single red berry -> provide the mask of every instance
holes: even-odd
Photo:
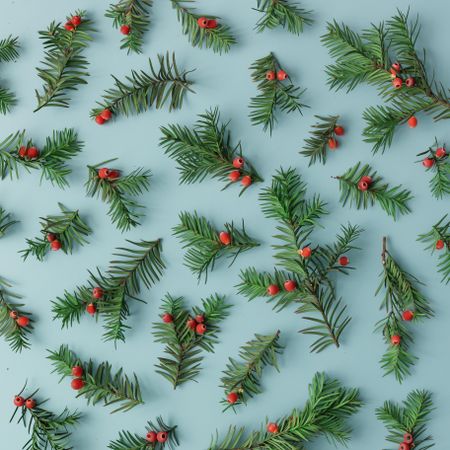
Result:
[[[97,309],[94,303],[89,303],[86,307],[86,311],[92,316],[94,316],[97,310]]]
[[[265,76],[268,81],[272,81],[275,80],[276,76],[275,72],[271,70],[266,72],[266,76]]]
[[[306,246],[299,250],[298,252],[300,255],[301,256],[306,259],[310,257],[312,253],[312,251],[310,247]]]
[[[228,177],[231,182],[237,182],[239,179],[241,175],[239,170],[235,170],[229,173]]]
[[[435,156],[438,158],[442,158],[446,156],[446,149],[444,147],[440,147],[436,149]]]
[[[252,184],[252,180],[250,176],[248,175],[246,175],[242,177],[241,184],[245,187],[247,187],[251,185]]]
[[[391,68],[390,70],[391,76],[391,78],[396,78],[398,74],[398,73],[395,69]]]
[[[437,240],[435,246],[437,250],[440,250],[444,248],[445,244],[443,240],[442,239],[438,239],[440,240]]]
[[[418,122],[417,118],[414,116],[413,116],[408,119],[408,126],[411,128],[415,128],[417,126]]]
[[[21,327],[26,327],[29,325],[30,321],[30,320],[28,317],[24,316],[18,316],[16,320],[17,325]]]
[[[105,122],[105,120],[100,114],[95,117],[95,122],[100,125],[103,125]]]
[[[157,440],[158,442],[163,443],[167,441],[168,437],[168,433],[164,431],[161,431],[157,433]]]
[[[32,398],[30,398],[26,400],[25,403],[26,408],[30,409],[34,409],[36,406],[36,401]]]
[[[278,286],[274,284],[270,284],[267,289],[267,293],[272,296],[276,295],[278,294],[280,290]]]
[[[155,443],[157,440],[157,433],[155,431],[151,431],[146,434],[146,440],[151,443]]]
[[[400,444],[399,449],[400,450],[411,450],[411,448],[409,444],[404,442]]]
[[[406,86],[409,87],[413,87],[415,84],[415,79],[412,77],[408,77],[405,82]]]
[[[57,251],[61,249],[62,247],[62,245],[60,241],[56,239],[50,243],[51,248],[53,251]]]
[[[233,166],[238,169],[242,168],[244,165],[244,159],[241,157],[236,157],[233,161]]]
[[[423,166],[427,168],[431,168],[434,164],[434,159],[429,157],[426,157],[422,162]]]
[[[393,335],[391,338],[391,343],[393,346],[397,346],[400,345],[401,341],[401,336],[399,335]]]
[[[64,26],[64,28],[68,31],[74,31],[75,29],[74,25],[71,22],[67,22]]]
[[[402,312],[402,317],[404,321],[411,321],[414,317],[414,312],[410,310],[406,310]]]
[[[15,396],[13,400],[13,402],[16,407],[20,407],[24,406],[25,402],[25,399],[23,397],[19,396]]]
[[[217,20],[213,19],[211,19],[207,21],[207,28],[212,29],[213,29],[217,28],[218,24]]]
[[[100,117],[104,119],[106,121],[110,120],[112,116],[112,112],[110,110],[106,108],[100,113]]]
[[[74,390],[79,390],[83,388],[85,384],[83,380],[84,379],[78,378],[74,378],[71,382],[71,388]]]
[[[81,24],[82,20],[80,16],[76,15],[72,17],[70,22],[76,27],[77,27]]]
[[[412,444],[414,441],[413,435],[410,433],[405,433],[403,437],[404,441],[404,443],[408,444]]]
[[[195,319],[191,318],[189,320],[188,318],[186,325],[189,329],[194,330],[196,329],[197,325],[197,323]]]
[[[46,237],[48,242],[50,242],[50,243],[56,240],[57,238],[56,234],[52,233],[48,233]]]
[[[219,238],[220,242],[224,245],[230,245],[231,243],[231,237],[230,233],[226,232],[227,231],[223,231],[219,233]]]
[[[112,181],[117,179],[120,178],[120,171],[116,170],[111,170],[107,179]]]
[[[297,287],[297,283],[293,280],[286,280],[284,283],[284,289],[289,292],[294,291]]]
[[[333,138],[329,138],[328,143],[328,148],[329,146],[330,150],[334,150],[338,148],[339,144],[337,140],[338,139]]]
[[[361,180],[365,182],[370,186],[371,185],[373,180],[372,181],[372,177],[368,176],[365,176],[361,177]]]
[[[33,146],[28,149],[26,155],[29,159],[34,159],[38,158],[40,153],[38,149],[37,148]]]
[[[13,310],[9,312],[9,317],[12,319],[16,320],[18,316],[18,315],[17,311]]]
[[[402,87],[403,81],[401,78],[397,77],[392,80],[392,84],[395,89],[398,89]]]
[[[82,366],[73,366],[71,372],[72,372],[72,376],[79,378],[83,376],[84,371]]]
[[[398,72],[399,71],[401,70],[401,66],[399,62],[395,62],[391,65],[392,69],[393,69]]]
[[[368,182],[362,179],[358,182],[358,189],[364,192],[365,191],[367,191],[369,187],[370,186]]]
[[[27,153],[27,148],[26,146],[22,146],[18,149],[18,153],[19,157],[24,158],[26,157]]]
[[[273,433],[278,433],[279,429],[277,424],[275,423],[269,423],[267,426],[267,431],[270,433],[275,434]]]
[[[200,314],[198,314],[197,316],[196,314],[195,321],[198,323],[204,323],[205,319],[204,315]]]
[[[277,70],[277,78],[279,81],[283,81],[287,79],[288,78],[288,74],[283,70],[279,70],[278,72]]]
[[[207,28],[208,26],[208,19],[205,17],[201,17],[197,19],[197,23],[200,28]]]
[[[235,404],[238,400],[238,394],[235,392],[230,392],[227,396],[227,402],[231,404]]]
[[[334,128],[334,132],[337,136],[341,136],[345,134],[345,130],[341,125],[340,127],[339,125]]]
[[[163,314],[162,319],[164,323],[172,323],[174,319],[172,315],[168,313],[164,313],[166,314]]]
[[[124,35],[129,35],[131,31],[131,27],[127,25],[122,25],[120,28],[120,32]]]
[[[107,168],[100,168],[98,171],[98,177],[102,179],[105,179],[109,177],[110,175],[111,170]]]
[[[97,299],[101,299],[103,297],[104,293],[103,289],[100,287],[94,287],[92,291],[92,294],[93,298]]]
[[[341,256],[339,259],[339,264],[342,266],[347,266],[349,263],[349,258],[346,256]]]
[[[203,323],[198,323],[196,327],[196,333],[200,335],[203,335],[207,330],[207,328],[205,324]]]

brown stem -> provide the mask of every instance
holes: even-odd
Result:
[[[382,255],[381,253],[382,262],[383,266],[386,265],[386,261],[387,247],[387,238],[385,235],[382,240]]]

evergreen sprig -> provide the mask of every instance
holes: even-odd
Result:
[[[203,275],[206,283],[208,275],[208,272],[213,270],[217,259],[223,256],[227,256],[231,260],[230,267],[241,253],[261,245],[248,235],[245,228],[245,224],[243,220],[240,228],[236,227],[233,222],[224,224],[223,231],[216,230],[210,222],[204,217],[198,215],[197,213],[182,212],[179,214],[180,224],[173,228],[174,235],[179,238],[184,248],[188,249],[184,258],[185,265],[197,276],[199,281]],[[227,245],[220,240],[221,233],[226,233],[230,241]]]
[[[1,207],[0,208],[0,238],[4,236],[10,227],[17,223],[19,222],[17,221],[12,219],[12,217],[10,213],[6,212],[6,210]]]
[[[221,379],[221,386],[224,390],[226,398],[230,393],[238,394],[238,398],[236,402],[229,402],[225,397],[221,403],[225,406],[225,410],[241,405],[247,405],[248,400],[261,393],[261,388],[260,379],[265,366],[272,366],[279,372],[278,359],[277,355],[283,352],[283,348],[279,343],[280,330],[275,333],[268,335],[255,334],[255,338],[247,343],[240,349],[239,356],[242,361],[238,361],[230,357],[226,367],[223,372],[224,376]]]
[[[174,54],[158,55],[159,68],[156,68],[149,58],[149,72],[132,70],[131,74],[123,82],[113,76],[114,82],[114,87],[107,90],[103,95],[103,100],[96,103],[100,106],[92,109],[90,114],[93,119],[107,109],[115,116],[122,115],[127,116],[141,113],[153,107],[160,109],[169,102],[169,111],[181,108],[185,97],[188,92],[194,92],[191,88],[192,83],[187,76],[192,71],[185,71],[178,68]]]
[[[183,297],[175,298],[167,293],[160,308],[164,315],[170,315],[171,321],[167,322],[163,321],[155,323],[153,332],[156,341],[165,344],[165,356],[159,358],[156,371],[171,383],[174,389],[189,381],[194,381],[201,370],[201,364],[203,360],[203,352],[213,353],[215,345],[218,341],[218,336],[221,322],[228,316],[231,305],[227,304],[224,297],[216,294],[202,300],[202,307],[193,307],[191,311],[185,308]],[[188,321],[194,321],[200,317],[204,321],[200,323],[206,326],[206,331],[198,332],[197,328],[198,324],[194,322],[194,328],[189,327]]]
[[[70,439],[72,433],[70,429],[77,425],[82,416],[77,412],[70,412],[66,407],[61,413],[56,414],[42,407],[48,400],[39,401],[38,398],[36,407],[28,408],[24,405],[16,408],[10,420],[11,423],[17,413],[19,414],[18,423],[22,423],[27,430],[30,436],[28,441],[22,447],[23,450],[35,450],[40,449],[45,450],[49,449],[56,450],[71,450]],[[37,389],[26,397],[34,400],[35,395],[40,391]],[[15,397],[22,396],[27,386],[25,386]]]
[[[75,246],[82,246],[88,243],[85,237],[93,233],[91,229],[82,219],[78,210],[70,211],[62,204],[58,202],[61,214],[42,217],[40,222],[41,230],[41,236],[33,239],[27,239],[27,248],[19,252],[25,261],[29,255],[35,256],[39,261],[43,261],[47,253],[50,251],[51,243],[48,239],[48,234],[53,234],[58,241],[62,244],[61,250],[67,254],[71,254]]]
[[[18,50],[19,45],[17,37],[10,36],[0,40],[0,62],[9,62],[13,61],[17,59],[19,55]],[[9,90],[0,86],[0,113],[5,114],[9,112],[11,108],[16,102],[16,98],[14,94]]]
[[[398,216],[410,213],[410,209],[408,203],[413,197],[410,191],[406,189],[402,189],[401,185],[390,187],[387,183],[383,183],[383,178],[367,164],[363,165],[359,162],[356,165],[348,169],[343,175],[335,177],[339,181],[340,197],[340,202],[344,205],[354,206],[358,209],[366,209],[378,203],[385,212],[396,220]],[[367,182],[368,186],[366,190],[360,189],[359,183],[363,177],[369,177]]]
[[[125,25],[130,27],[130,32],[122,38],[120,49],[127,49],[128,54],[133,52],[138,53],[142,53],[143,38],[145,33],[150,28],[150,22],[149,11],[153,3],[153,0],[119,0],[116,4],[111,4],[108,10],[106,11],[105,16],[113,20],[113,26],[117,29]]]
[[[302,108],[308,107],[301,102],[301,96],[305,91],[294,85],[289,77],[285,80],[277,80],[276,73],[283,70],[274,54],[270,54],[255,61],[250,67],[252,79],[257,85],[259,93],[256,97],[251,98],[249,107],[250,109],[250,118],[253,125],[262,125],[265,132],[268,129],[271,135],[277,119],[277,112],[282,111],[288,113],[296,111],[302,114]],[[267,72],[273,72],[276,78],[272,80],[267,79]]]
[[[403,442],[406,436],[413,439],[413,445],[410,446],[416,450],[427,450],[434,447],[433,439],[427,430],[427,424],[430,414],[433,410],[432,396],[430,392],[423,390],[414,390],[408,394],[407,399],[400,405],[391,401],[386,401],[382,407],[377,408],[376,413],[377,418],[385,425],[388,431],[387,441],[395,445],[398,445]]]
[[[276,421],[278,432],[274,433],[267,432],[262,426],[258,431],[249,432],[243,427],[231,426],[222,438],[217,433],[212,439],[209,450],[252,450],[256,449],[273,450],[286,450],[303,449],[305,444],[317,436],[323,435],[334,444],[346,445],[350,439],[351,429],[346,420],[357,412],[362,405],[358,389],[343,387],[339,381],[328,377],[322,373],[317,373],[309,386],[309,398],[302,410],[295,409],[285,416]]]
[[[78,85],[87,84],[86,79],[89,75],[87,68],[89,64],[83,53],[92,39],[92,21],[88,19],[86,11],[78,10],[66,17],[69,24],[73,16],[81,17],[81,23],[77,26],[72,26],[72,30],[66,29],[64,25],[53,21],[46,30],[39,31],[39,36],[43,43],[45,55],[41,68],[37,68],[38,75],[44,83],[41,93],[36,89],[37,106],[34,113],[45,107],[50,106],[68,108],[70,101],[69,92],[78,89]]]
[[[326,205],[317,195],[306,199],[306,186],[297,172],[291,168],[287,170],[280,169],[273,177],[271,186],[264,189],[260,197],[263,212],[267,218],[276,220],[278,224],[276,237],[277,243],[273,245],[276,260],[281,269],[275,269],[274,273],[259,272],[253,267],[243,270],[240,275],[241,280],[238,285],[239,293],[252,300],[258,297],[264,297],[269,301],[273,301],[278,311],[293,303],[297,306],[296,312],[302,315],[312,325],[301,330],[301,332],[316,337],[310,347],[312,351],[319,352],[331,345],[340,346],[341,336],[351,319],[347,313],[345,304],[336,294],[333,277],[335,273],[348,274],[352,267],[347,264],[343,265],[339,262],[341,257],[357,248],[354,244],[362,231],[358,226],[348,225],[342,226],[335,243],[330,245],[311,245],[310,235],[319,224],[319,220],[326,212]],[[301,257],[301,250],[306,247],[311,251],[310,257]],[[289,281],[294,284],[291,290],[283,289],[284,284]],[[276,292],[269,293],[269,286],[276,288]]]
[[[11,291],[11,285],[3,279],[0,278],[0,336],[5,339],[5,340],[14,352],[21,352],[22,350],[30,348],[29,336],[33,328],[33,320],[30,313],[22,309],[25,306],[21,303],[18,303],[21,297]],[[27,325],[19,325],[20,321],[18,323],[18,318],[28,318],[29,322]]]
[[[381,274],[381,281],[376,291],[375,296],[384,291],[380,309],[386,313],[385,317],[376,324],[376,330],[381,332],[388,347],[380,362],[385,375],[393,374],[400,383],[410,374],[411,367],[415,362],[417,358],[411,355],[409,350],[413,340],[410,329],[405,322],[410,321],[417,323],[434,315],[428,301],[419,290],[422,283],[412,275],[405,271],[392,256],[387,248],[387,238],[383,237],[383,243],[382,260],[383,270]],[[413,316],[404,318],[405,313]]]
[[[203,181],[208,175],[227,183],[223,190],[233,183],[228,176],[237,169],[233,164],[236,158],[243,158],[243,165],[239,170],[241,176],[249,176],[252,183],[264,181],[248,160],[243,157],[241,141],[234,145],[231,139],[231,133],[228,128],[229,122],[221,124],[219,111],[217,107],[201,114],[192,129],[188,127],[175,124],[161,127],[162,136],[159,144],[164,148],[166,153],[177,162],[180,173],[180,182],[188,184]],[[241,194],[246,190],[248,186],[243,186]]]
[[[114,373],[110,362],[103,362],[97,365],[91,360],[83,362],[79,359],[73,351],[69,349],[67,345],[61,345],[59,349],[55,351],[49,351],[48,359],[52,362],[54,369],[53,371],[61,376],[61,381],[67,377],[72,377],[72,368],[75,366],[81,366],[83,370],[83,376],[84,386],[78,390],[77,397],[84,396],[89,404],[95,405],[102,402],[104,406],[109,406],[113,405],[115,408],[111,413],[128,411],[135,407],[144,403],[141,394],[139,382],[135,374],[131,377],[123,373],[122,368]]]
[[[127,231],[134,227],[140,225],[139,219],[143,216],[139,211],[144,207],[132,198],[137,196],[148,190],[151,176],[151,171],[138,168],[126,175],[122,176],[101,178],[99,175],[99,170],[117,159],[112,159],[92,166],[88,164],[88,179],[85,184],[87,195],[91,197],[101,198],[102,201],[109,204],[108,214],[111,218],[112,223],[122,232]]]
[[[176,10],[178,21],[181,21],[182,31],[188,38],[193,47],[206,48],[210,48],[216,53],[227,53],[230,49],[232,45],[236,43],[236,40],[232,34],[229,26],[220,23],[220,18],[216,16],[208,16],[208,20],[216,20],[216,27],[200,27],[198,21],[204,16],[196,13],[194,9],[186,6],[194,0],[171,0],[172,7]]]
[[[165,423],[161,417],[157,417],[156,422],[148,421],[146,428],[147,433],[154,432],[156,433],[161,432],[167,433],[167,440],[164,442],[155,442],[150,444],[146,438],[138,434],[127,431],[123,431],[119,432],[119,438],[116,440],[109,443],[108,448],[112,450],[147,450],[151,448],[154,450],[159,450],[168,449],[172,450],[179,445],[178,439],[176,433],[177,426],[170,426]]]
[[[426,245],[426,249],[431,251],[433,254],[436,250],[439,252],[438,263],[438,271],[442,276],[442,282],[448,284],[450,281],[450,220],[447,219],[447,214],[434,224],[429,232],[419,235],[418,240]]]
[[[298,4],[289,2],[289,0],[257,0],[257,5],[256,10],[264,14],[257,23],[255,28],[259,33],[267,29],[273,29],[279,26],[286,28],[290,32],[297,35],[301,34],[304,30],[304,27],[313,23],[311,15],[312,12],[300,7]]]
[[[85,313],[88,305],[94,305],[97,313],[104,318],[103,326],[105,331],[103,336],[105,341],[125,341],[125,331],[130,327],[125,323],[131,313],[128,302],[133,300],[142,301],[138,297],[143,286],[148,289],[159,281],[165,268],[161,255],[162,248],[160,240],[152,241],[142,241],[137,242],[127,241],[131,246],[127,248],[123,247],[117,248],[107,270],[103,273],[97,268],[96,272],[89,272],[89,280],[87,284],[76,288],[73,293],[65,291],[63,296],[57,298],[53,303],[52,310],[54,314],[54,318],[62,321],[62,327],[68,327],[80,322],[82,317]],[[95,287],[103,289],[103,296],[99,299],[93,298],[93,291]]]

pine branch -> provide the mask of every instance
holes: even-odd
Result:
[[[20,251],[24,260],[26,260],[30,254],[36,257],[39,261],[43,261],[46,254],[50,251],[52,243],[56,241],[60,242],[62,251],[66,254],[72,254],[73,250],[75,246],[83,246],[89,242],[84,238],[93,232],[90,228],[81,218],[78,210],[72,211],[65,208],[63,204],[59,203],[58,204],[62,214],[49,216],[41,218],[40,227],[41,225],[41,236],[34,239],[26,239],[28,245],[26,249]]]
[[[214,353],[214,347],[218,340],[217,336],[220,331],[220,324],[229,314],[230,305],[226,303],[224,297],[215,294],[202,301],[202,308],[194,307],[191,312],[185,308],[183,298],[175,298],[167,294],[160,309],[163,313],[163,321],[154,323],[154,334],[156,342],[165,344],[166,357],[160,357],[156,372],[160,374],[172,384],[175,389],[179,386],[189,381],[194,381],[201,370],[201,365],[203,358],[202,352]]]
[[[108,10],[106,11],[105,16],[113,20],[113,27],[119,29],[123,26],[129,27],[128,32],[122,39],[120,49],[127,49],[127,53],[142,53],[143,38],[150,25],[149,11],[153,3],[152,0],[119,0],[116,4],[111,4]]]
[[[61,380],[67,377],[72,377],[72,368],[80,365],[83,369],[83,376],[84,386],[78,390],[77,397],[84,396],[89,404],[95,405],[102,402],[104,406],[114,405],[115,409],[111,413],[128,411],[137,406],[144,403],[141,394],[139,382],[135,374],[131,377],[124,374],[122,368],[113,374],[111,364],[107,362],[103,362],[97,365],[91,360],[83,362],[65,345],[61,345],[58,351],[49,351],[48,359],[53,363],[54,371],[61,376]]]
[[[42,62],[43,67],[37,69],[38,75],[44,83],[41,93],[36,89],[37,106],[34,113],[45,107],[50,106],[68,108],[70,102],[69,91],[77,90],[79,85],[87,84],[86,78],[90,74],[86,71],[89,64],[83,53],[92,39],[91,35],[94,30],[92,26],[92,21],[87,18],[86,11],[78,10],[74,14],[68,16],[66,26],[61,25],[60,23],[52,22],[47,29],[39,32],[40,39],[42,39],[45,52],[45,56]],[[76,15],[82,21],[76,27],[71,21]]]
[[[411,447],[417,450],[427,450],[434,447],[433,438],[428,432],[426,428],[430,413],[433,411],[432,397],[430,392],[422,390],[414,390],[408,394],[407,399],[400,405],[391,401],[386,401],[382,407],[377,408],[376,413],[378,420],[384,423],[388,431],[387,441],[396,445],[403,443],[409,443]]]
[[[412,195],[410,191],[405,189],[401,189],[401,185],[390,188],[388,184],[383,183],[382,177],[367,164],[362,166],[360,162],[355,165],[346,171],[343,175],[335,177],[339,182],[340,194],[340,201],[344,206],[348,204],[359,209],[366,209],[378,202],[383,210],[390,216],[396,220],[399,215],[411,213],[407,202],[412,199]]]
[[[259,93],[256,97],[251,98],[249,107],[250,111],[249,116],[253,125],[263,125],[263,131],[269,130],[270,135],[277,120],[277,112],[282,111],[288,113],[297,111],[302,115],[302,108],[308,107],[300,101],[302,95],[305,91],[293,85],[286,73],[282,68],[273,53],[270,54],[255,61],[250,67],[252,79],[257,85]]]
[[[116,440],[109,443],[108,448],[112,450],[148,450],[150,447],[155,450],[162,450],[166,448],[171,450],[179,445],[178,439],[176,433],[177,426],[170,426],[165,423],[161,417],[157,417],[156,424],[150,421],[148,422],[146,427],[147,433],[146,437],[127,431],[123,431],[119,432],[119,438]],[[167,441],[161,442],[158,441],[151,443],[148,438],[156,436],[161,433],[165,433]]]
[[[142,194],[144,191],[148,191],[151,174],[150,170],[145,170],[141,168],[136,169],[127,175],[121,176],[119,171],[107,168],[102,166],[117,160],[113,159],[93,166],[88,165],[88,179],[85,184],[87,195],[91,197],[96,197],[109,204],[108,214],[111,218],[112,223],[122,232],[127,231],[134,227],[140,225],[139,219],[143,216],[138,211],[144,207],[131,198]]]
[[[13,221],[11,214],[7,212],[1,206],[0,209],[0,238],[4,236],[10,227],[17,223],[19,222],[14,220]]]
[[[224,224],[223,231],[216,230],[210,222],[205,218],[200,216],[195,211],[193,214],[186,212],[179,213],[180,224],[173,228],[173,234],[179,238],[184,248],[188,248],[184,258],[185,265],[197,276],[199,281],[203,275],[207,281],[208,272],[213,270],[217,259],[223,256],[226,256],[231,259],[230,266],[232,265],[240,253],[247,251],[260,245],[246,233],[244,221],[242,221],[242,228],[236,228],[233,222]]]
[[[10,36],[0,40],[0,62],[10,62],[15,60],[19,57],[18,48],[19,46],[17,37]],[[16,101],[15,95],[7,89],[0,87],[0,114],[6,114],[10,111],[11,107],[15,105]]]
[[[450,281],[450,220],[447,220],[447,214],[439,220],[432,228],[429,232],[419,235],[418,240],[426,245],[426,250],[431,250],[432,255],[437,250],[439,253],[437,269],[442,276],[442,282],[448,284]]]
[[[18,423],[22,423],[26,427],[31,438],[21,447],[25,450],[49,449],[58,450],[69,450],[74,448],[70,446],[71,428],[77,425],[82,415],[77,412],[72,413],[66,407],[61,413],[56,414],[46,409],[42,406],[47,400],[37,402],[37,406],[30,408],[26,406],[25,400],[22,396],[26,386],[15,396],[15,401],[20,400],[24,404],[21,406],[17,406],[12,417],[11,416],[10,423],[18,413],[19,414]],[[28,401],[37,401],[33,397],[37,394],[39,390],[35,390],[31,395],[27,396]]]
[[[381,365],[386,375],[392,373],[400,383],[409,375],[411,367],[415,362],[416,358],[410,355],[409,349],[413,340],[406,322],[411,321],[415,323],[434,315],[428,301],[419,291],[419,287],[422,283],[409,273],[405,272],[387,250],[387,238],[383,238],[383,245],[382,258],[383,270],[380,284],[375,294],[377,295],[384,290],[384,293],[380,309],[386,312],[386,317],[377,323],[376,330],[382,333],[388,348],[381,360]]]
[[[158,55],[159,69],[155,68],[150,58],[149,61],[149,72],[133,70],[124,83],[113,76],[115,86],[107,90],[103,95],[103,100],[96,103],[100,106],[91,110],[91,118],[96,118],[105,110],[109,110],[113,116],[139,114],[151,108],[161,109],[168,102],[170,111],[181,108],[187,92],[193,92],[191,88],[192,83],[186,76],[192,71],[182,71],[178,68],[174,53],[171,57],[168,52],[166,55]]]
[[[259,20],[256,25],[257,32],[261,32],[267,29],[273,29],[279,26],[286,28],[291,33],[299,35],[299,34],[303,33],[304,27],[313,23],[313,19],[311,17],[311,11],[306,10],[295,3],[290,3],[289,0],[257,0],[257,11],[258,11],[264,14]]]
[[[325,435],[332,443],[346,445],[350,439],[351,429],[347,423],[347,419],[358,411],[362,404],[358,389],[350,389],[343,387],[337,379],[329,379],[326,375],[317,373],[309,386],[309,397],[303,410],[294,409],[291,413],[268,425],[272,431],[275,427],[275,432],[266,431],[262,428],[258,431],[247,432],[244,428],[230,427],[225,435],[221,437],[217,434],[212,439],[209,450],[252,450],[256,449],[275,450],[292,450],[296,448],[300,449],[304,448],[304,444],[316,436]]]
[[[248,188],[248,184],[243,182],[250,178],[250,183],[263,181],[250,162],[243,158],[241,142],[233,145],[231,139],[231,134],[228,128],[229,123],[220,123],[220,109],[216,108],[201,114],[192,129],[175,124],[165,127],[161,127],[162,136],[160,142],[166,153],[177,162],[180,173],[180,182],[188,184],[203,181],[208,175],[227,183],[223,189],[227,187],[242,176],[242,185],[241,194]],[[237,179],[231,178],[237,171]]]
[[[216,53],[227,53],[230,49],[232,45],[236,43],[236,40],[232,34],[229,26],[219,23],[220,18],[216,16],[208,16],[208,18],[196,13],[194,9],[187,6],[193,0],[171,0],[172,7],[176,10],[178,20],[181,24],[183,33],[187,36],[189,41],[193,47],[206,48],[210,48]],[[205,21],[204,26],[202,21]],[[214,23],[214,26],[209,24]]]
[[[255,339],[248,342],[240,349],[239,356],[242,362],[229,358],[224,375],[221,379],[221,387],[224,389],[226,398],[221,402],[225,407],[224,411],[242,404],[246,405],[249,399],[262,392],[260,384],[260,380],[264,366],[272,366],[279,372],[277,355],[283,352],[283,348],[278,342],[279,340],[280,330],[275,333],[268,335],[262,335],[256,334]],[[229,396],[234,394],[237,399]]]

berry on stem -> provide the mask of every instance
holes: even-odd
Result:
[[[57,238],[56,234],[52,233],[48,233],[46,237],[47,237],[47,241],[51,243],[52,242],[56,240]]]
[[[446,151],[444,147],[440,147],[436,149],[435,156],[438,158],[442,158],[446,156]]]
[[[101,299],[103,297],[104,293],[103,289],[99,287],[94,287],[92,291],[92,296],[96,299]]]
[[[36,405],[36,403],[34,399],[32,398],[30,398],[26,400],[25,403],[26,408],[30,409],[34,409]]]
[[[402,87],[403,81],[401,78],[397,77],[392,80],[392,84],[395,89],[398,89]]]
[[[307,247],[304,247],[298,251],[299,255],[306,259],[310,257],[312,253],[312,251],[310,247],[306,246]]]
[[[110,110],[106,108],[100,113],[100,117],[104,119],[106,121],[110,120],[112,116],[112,112]]]
[[[20,407],[24,406],[25,402],[25,399],[23,397],[19,396],[15,396],[13,400],[13,402],[16,407]]]
[[[71,388],[74,390],[78,390],[82,389],[85,385],[83,379],[79,378],[74,378],[71,382]]]
[[[413,77],[409,77],[407,78],[405,83],[407,87],[413,87],[415,84],[415,79]]]
[[[62,247],[62,245],[60,241],[56,239],[50,243],[51,248],[53,251],[57,251],[61,249]]]
[[[207,28],[209,29],[213,29],[217,28],[218,24],[217,20],[213,19],[211,19],[207,21]]]
[[[339,264],[342,266],[347,266],[349,263],[349,259],[348,257],[344,255],[339,258]]]
[[[86,312],[90,314],[92,316],[94,316],[97,310],[97,309],[94,303],[89,303],[86,307]]]
[[[22,146],[18,149],[18,153],[19,157],[24,158],[26,157],[27,153],[27,148],[26,146]]]
[[[399,449],[400,450],[411,450],[411,448],[409,444],[404,442],[400,444]]]
[[[404,443],[411,444],[413,443],[414,439],[412,434],[410,433],[405,433],[403,437]]]
[[[277,70],[277,78],[279,81],[283,81],[287,79],[288,78],[288,74],[283,70],[279,70],[278,72]]]
[[[422,161],[422,165],[427,168],[431,168],[434,164],[434,159],[429,157],[427,157]]]
[[[399,62],[395,62],[391,64],[392,69],[393,69],[397,72],[401,70],[401,66]]]
[[[38,158],[40,154],[39,150],[35,147],[33,146],[28,149],[26,155],[30,160],[36,159]]]
[[[15,320],[17,319],[18,315],[17,316],[17,311],[16,311],[13,310],[9,312],[9,317]]]
[[[64,26],[64,28],[68,31],[74,31],[75,29],[74,25],[71,22],[67,22]]]
[[[166,314],[163,314],[162,319],[164,323],[172,323],[174,319],[172,315],[168,313],[164,313]]]
[[[275,434],[273,433],[278,433],[279,429],[277,424],[275,423],[269,423],[267,426],[267,431],[270,433]]]
[[[200,28],[207,28],[208,26],[208,19],[205,17],[200,17],[199,19],[198,17],[197,23]]]
[[[235,404],[238,400],[238,394],[235,392],[230,392],[227,396],[227,402],[231,404]]]
[[[204,315],[200,314],[199,314],[195,317],[195,321],[198,323],[204,323],[205,319]]]
[[[402,317],[404,321],[410,321],[414,318],[414,314],[413,311],[409,310],[404,310],[402,314]]]
[[[244,187],[247,187],[251,185],[252,184],[252,180],[250,176],[248,175],[246,175],[242,178],[241,183]]]
[[[297,283],[293,280],[286,280],[284,283],[284,289],[289,292],[294,291],[297,287]]]
[[[167,441],[168,437],[168,433],[164,431],[161,431],[157,433],[157,440],[158,442],[163,443]]]
[[[224,231],[223,231],[219,233],[219,239],[221,243],[222,244],[226,246],[231,244],[231,236],[228,232]]]
[[[205,324],[203,323],[199,323],[196,327],[196,333],[200,335],[203,335],[207,330],[207,328]]]
[[[435,246],[437,250],[440,250],[444,248],[445,244],[443,240],[442,239],[438,239],[440,240],[437,240]]]
[[[194,330],[196,329],[197,323],[195,319],[191,318],[187,320],[186,325],[189,329]]]
[[[401,336],[399,335],[393,335],[391,338],[391,343],[393,346],[397,346],[400,345],[401,341]]]
[[[155,443],[157,440],[157,433],[155,431],[151,431],[146,434],[146,440],[151,443]]]
[[[270,70],[266,72],[266,78],[268,81],[272,81],[275,80],[276,76],[275,72]]]
[[[105,122],[105,120],[100,114],[95,117],[95,122],[100,125],[103,125]]]
[[[71,372],[73,376],[79,378],[83,376],[84,371],[82,366],[74,366],[73,368],[72,366]]]
[[[417,118],[415,116],[411,116],[408,120],[407,122],[409,127],[411,128],[415,128],[417,126],[418,122]]]
[[[127,25],[122,25],[120,28],[120,32],[124,35],[129,35],[131,31],[131,27]]]
[[[76,27],[77,27],[81,24],[82,20],[80,16],[76,15],[72,17],[70,22]]]
[[[21,327],[26,327],[29,325],[30,321],[30,320],[28,317],[24,316],[18,316],[16,320],[17,325]]]
[[[98,177],[102,179],[105,179],[109,177],[111,172],[112,171],[108,168],[100,168],[98,171]]]
[[[273,296],[278,294],[280,290],[278,286],[274,284],[272,284],[268,286],[267,291],[269,295]]]
[[[238,169],[242,168],[244,165],[244,159],[241,157],[236,157],[233,161],[233,166]]]
[[[239,179],[241,175],[239,170],[235,170],[229,173],[228,177],[231,182],[237,182]]]
[[[334,128],[334,133],[338,136],[343,136],[345,134],[345,130],[342,126],[338,125]]]
[[[334,150],[338,148],[339,144],[337,140],[337,139],[331,137],[328,141],[328,146],[330,150]]]

